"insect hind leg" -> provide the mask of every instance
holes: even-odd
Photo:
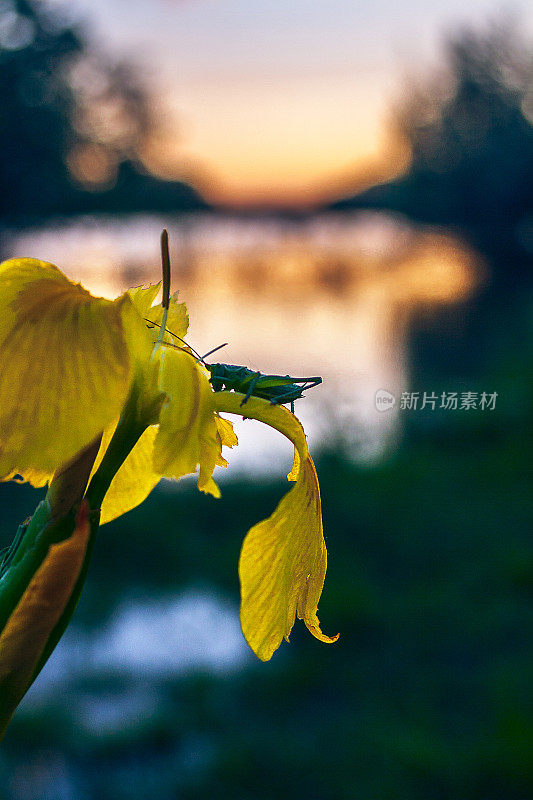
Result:
[[[242,406],[249,400],[253,393],[258,382],[261,377],[261,373],[257,371],[252,379],[251,379],[248,390],[244,399],[241,401],[240,406]]]
[[[294,403],[296,399],[301,399],[304,397],[303,392],[322,383],[322,377],[313,377],[311,378],[292,378],[294,382],[288,390],[287,392],[280,394],[270,400],[272,405],[281,405],[290,402],[291,408],[291,413],[294,413]],[[297,386],[296,381],[302,384],[301,386]]]

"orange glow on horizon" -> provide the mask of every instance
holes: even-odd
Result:
[[[374,185],[390,180],[403,174],[409,166],[410,156],[407,148],[399,141],[387,147],[379,154],[370,155],[355,162],[347,162],[341,167],[332,163],[320,165],[316,164],[312,174],[301,174],[297,168],[283,170],[281,162],[274,165],[265,160],[265,164],[255,171],[242,164],[238,173],[225,173],[217,163],[195,159],[185,159],[178,153],[173,154],[167,143],[153,146],[142,155],[145,165],[153,174],[166,179],[184,180],[192,184],[210,202],[233,208],[266,207],[308,208],[362,191]]]
[[[363,189],[401,174],[408,167],[409,157],[404,144],[393,140],[383,106],[384,98],[374,91],[371,81],[363,86],[354,79],[346,80],[340,78],[333,86],[330,80],[318,80],[312,85],[298,82],[288,83],[280,93],[279,86],[241,83],[231,87],[231,92],[221,91],[219,87],[182,87],[178,102],[170,92],[164,102],[167,109],[157,139],[152,140],[143,153],[143,160],[147,168],[161,178],[189,180],[209,202],[233,207],[260,206],[308,207]]]

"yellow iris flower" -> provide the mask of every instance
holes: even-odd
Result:
[[[113,301],[94,297],[51,264],[29,258],[9,260],[0,265],[0,480],[25,480],[36,486],[45,486],[85,449],[102,439],[85,498],[92,514],[100,507],[102,525],[140,504],[163,476],[177,479],[198,471],[198,489],[218,497],[220,493],[212,475],[216,465],[227,466],[221,448],[238,444],[231,423],[220,416],[220,411],[257,419],[277,429],[295,444],[295,461],[289,479],[295,483],[270,517],[254,526],[244,539],[239,565],[242,598],[241,623],[245,638],[258,657],[268,661],[284,637],[287,641],[297,615],[316,638],[329,643],[337,639],[322,634],[316,612],[326,572],[326,550],[323,536],[319,484],[301,424],[286,408],[252,396],[242,407],[243,394],[212,391],[208,373],[181,341],[187,332],[188,320],[185,305],[172,296],[167,314],[154,302],[161,285],[132,289]],[[163,325],[175,335],[161,333]]]

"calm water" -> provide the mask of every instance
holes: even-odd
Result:
[[[312,451],[340,437],[354,458],[376,459],[390,448],[401,433],[397,408],[384,412],[376,411],[375,392],[384,388],[397,396],[410,385],[406,338],[412,312],[427,313],[433,306],[458,302],[474,290],[477,281],[474,261],[460,244],[433,231],[416,229],[398,219],[376,214],[361,214],[350,217],[318,216],[297,224],[261,219],[242,220],[207,215],[176,219],[151,216],[106,219],[91,217],[16,235],[5,249],[10,256],[32,256],[55,263],[94,292],[111,298],[128,287],[160,280],[159,238],[162,227],[169,229],[173,267],[173,285],[189,308],[190,322],[189,342],[202,353],[222,342],[230,342],[217,359],[279,374],[322,375],[325,382],[296,404],[296,412],[304,423]],[[222,598],[193,592],[176,598],[124,598],[124,604],[116,608],[105,629],[91,633],[70,629],[18,712],[31,714],[50,703],[59,689],[69,699],[78,724],[88,732],[114,734],[115,730],[159,715],[168,702],[166,681],[193,668],[223,673],[247,667],[251,657],[239,631],[238,610]],[[229,455],[228,477],[251,471],[287,473],[292,460],[291,446],[264,425],[236,420],[240,447]],[[78,690],[88,676],[103,682],[93,693]],[[174,484],[162,482],[161,491],[175,491]],[[123,689],[117,693],[117,676]]]
[[[65,704],[65,712],[74,725],[90,736],[101,738],[110,737],[123,730],[160,717],[169,706],[169,687],[179,678],[198,671],[215,676],[224,676],[245,669],[254,663],[254,657],[245,642],[241,632],[237,605],[209,590],[192,588],[183,593],[163,596],[127,594],[112,611],[103,627],[90,630],[71,625],[23,701],[18,714],[29,717],[54,710],[59,695]]]
[[[473,258],[459,242],[428,229],[417,229],[398,218],[375,213],[360,213],[351,216],[319,215],[294,224],[273,219],[243,219],[210,215],[175,218],[139,215],[120,218],[85,217],[52,227],[29,230],[12,238],[5,249],[12,256],[33,256],[56,264],[95,293],[111,297],[132,286],[160,280],[159,238],[162,227],[169,229],[173,270],[173,288],[188,305],[190,320],[189,342],[201,353],[223,342],[230,343],[215,359],[277,374],[321,375],[325,381],[295,407],[306,429],[312,449],[340,436],[355,458],[375,458],[386,452],[400,432],[397,410],[377,412],[374,393],[383,388],[398,396],[409,384],[405,337],[412,312],[460,301],[476,287],[477,279]],[[280,456],[284,454],[283,470],[291,459],[291,447],[263,425],[237,422],[241,446],[230,457],[231,472],[280,469]]]

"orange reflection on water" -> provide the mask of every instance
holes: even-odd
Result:
[[[479,258],[475,257],[473,252],[453,237],[439,233],[421,233],[408,252],[403,254],[399,264],[388,274],[388,288],[392,297],[397,302],[412,306],[416,304],[442,304],[459,302],[471,295],[478,286],[481,279],[481,271]]]
[[[381,214],[360,213],[352,216],[317,215],[295,223],[272,218],[246,219],[207,215],[171,220],[148,216],[104,220],[88,218],[50,230],[28,232],[14,242],[14,255],[31,255],[54,262],[96,292],[114,296],[126,287],[160,280],[158,241],[162,226],[169,228],[173,269],[173,287],[187,303],[191,322],[189,341],[199,352],[206,352],[225,340],[230,343],[216,358],[227,363],[241,364],[267,373],[323,376],[324,384],[311,392],[296,410],[314,437],[330,438],[338,432],[358,443],[365,438],[369,452],[380,452],[397,433],[397,418],[393,412],[384,414],[375,410],[375,391],[385,389],[399,395],[407,385],[406,335],[412,310],[461,301],[474,291],[479,281],[479,267],[473,254],[460,242],[439,232],[418,229],[404,222]]]

